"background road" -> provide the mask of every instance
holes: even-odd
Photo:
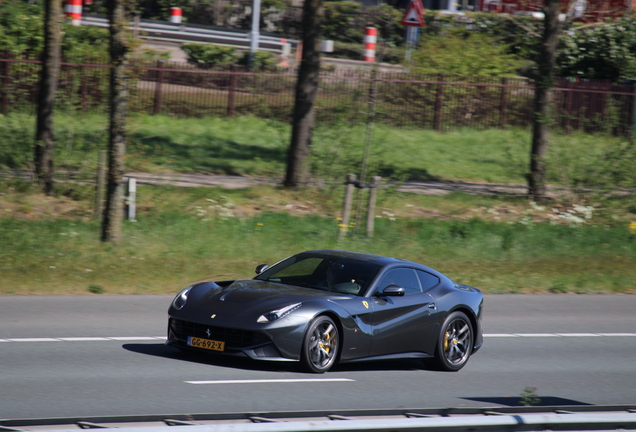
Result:
[[[486,295],[484,323],[485,344],[462,371],[455,373],[431,371],[416,361],[371,362],[339,366],[325,375],[304,374],[294,363],[270,363],[183,353],[163,345],[170,296],[88,296],[0,296],[0,418],[12,418],[236,412],[259,412],[289,410],[352,409],[518,405],[519,396],[526,386],[536,387],[545,405],[604,404],[635,404],[636,398],[636,295]]]

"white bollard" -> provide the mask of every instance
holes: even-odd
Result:
[[[66,0],[65,10],[65,14],[67,18],[71,20],[71,25],[81,25],[82,5],[82,0]]]
[[[182,9],[177,7],[171,7],[170,11],[170,22],[180,24],[182,21]]]
[[[377,29],[373,27],[366,27],[365,32],[364,42],[365,48],[363,57],[363,61],[370,62],[375,62],[375,55],[377,39]]]
[[[128,181],[127,200],[126,198],[127,210],[127,219],[135,222],[136,216],[136,178],[129,178]]]

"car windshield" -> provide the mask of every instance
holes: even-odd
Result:
[[[363,295],[381,268],[378,264],[362,261],[353,260],[336,256],[296,255],[285,260],[272,267],[255,277],[255,279],[260,280],[305,287],[355,295]]]

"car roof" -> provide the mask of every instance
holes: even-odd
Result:
[[[306,254],[311,255],[316,255],[326,257],[344,258],[356,261],[362,261],[379,265],[385,267],[392,265],[407,265],[422,269],[443,278],[449,278],[440,272],[425,265],[411,261],[390,257],[366,253],[357,252],[333,249],[325,249],[323,250],[313,250],[300,253],[297,255],[302,255]]]
[[[406,263],[419,265],[419,264],[404,260],[395,258],[372,254],[333,249],[324,249],[322,250],[313,250],[300,253],[300,255],[305,254],[317,255],[349,259],[359,261],[364,261],[384,266],[388,264],[399,263]]]

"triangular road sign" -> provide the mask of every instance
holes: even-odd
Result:
[[[409,5],[406,11],[402,21],[402,25],[413,26],[417,26],[422,27],[426,25],[423,17],[424,9],[422,4],[420,0],[412,0]]]

